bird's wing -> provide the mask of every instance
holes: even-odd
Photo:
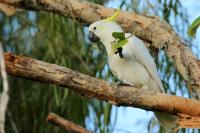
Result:
[[[158,85],[162,92],[165,92],[162,84],[157,72],[156,64],[155,64],[154,60],[150,54],[143,41],[136,37],[137,36],[131,36],[133,37],[129,38],[129,42],[128,42],[131,50],[132,50],[133,53],[135,57],[134,58],[143,65],[150,75],[155,81],[157,85]]]

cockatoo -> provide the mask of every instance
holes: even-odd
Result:
[[[115,76],[121,81],[132,86],[145,89],[154,89],[159,92],[165,92],[160,79],[158,75],[156,65],[153,59],[143,41],[137,37],[128,33],[124,34],[127,39],[127,44],[125,44],[122,48],[117,51],[113,51],[113,46],[112,48],[113,42],[117,39],[112,36],[113,31],[114,32],[123,32],[123,30],[120,25],[119,25],[114,21],[117,17],[118,16],[120,11],[118,10],[114,15],[106,19],[102,20],[92,23],[89,27],[89,32],[88,37],[91,42],[94,42],[101,41],[105,47],[107,52],[109,63],[110,68],[114,76]],[[158,112],[154,112],[158,120],[162,126],[168,129],[171,129],[176,127],[176,116],[165,113]]]

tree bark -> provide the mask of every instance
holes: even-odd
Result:
[[[79,125],[76,124],[61,117],[53,113],[49,113],[47,117],[47,121],[62,128],[67,131],[70,131],[74,133],[93,133],[84,128]]]
[[[162,20],[158,17],[154,16],[149,16],[137,14],[133,12],[129,12],[121,11],[120,15],[117,20],[117,21],[123,28],[127,32],[132,33],[145,41],[149,42],[153,47],[158,48],[163,48],[167,54],[174,62],[175,67],[186,82],[190,92],[193,97],[200,100],[200,62],[192,53],[186,46],[178,36],[169,24]],[[114,9],[103,7],[103,6],[78,0],[27,0],[29,1],[23,0],[0,0],[0,2],[19,8],[31,10],[44,11],[53,12],[65,16],[75,19],[80,22],[87,24],[100,20],[112,15],[115,11]]]
[[[127,86],[118,86],[114,84],[112,85],[106,81],[102,80],[65,68],[61,67],[57,65],[47,63],[29,58],[21,56],[16,56],[10,53],[5,53],[6,68],[9,75],[11,75],[28,79],[49,83],[56,84],[60,86],[66,87],[71,90],[76,92],[87,98],[95,98],[106,101],[115,105],[122,106],[130,106],[152,111],[158,111],[170,113],[175,114],[179,113],[197,117],[200,116],[200,102],[195,100],[185,98],[152,91],[154,89],[138,89],[133,87]]]

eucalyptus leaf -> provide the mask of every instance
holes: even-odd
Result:
[[[200,25],[200,15],[196,20],[195,19],[191,25],[190,25],[188,29],[187,34],[192,37],[195,38],[197,29]]]
[[[122,39],[124,40],[120,40],[115,43],[112,44],[112,48],[116,50],[118,48],[122,47],[128,43],[128,40],[126,39]]]
[[[112,35],[114,38],[122,40],[125,39],[125,33],[123,32],[113,32]]]

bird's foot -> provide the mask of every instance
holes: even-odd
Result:
[[[136,88],[140,88],[138,89],[142,88],[146,88],[142,85],[144,84],[141,84],[133,86]]]
[[[126,82],[118,81],[117,84],[119,86],[129,86],[140,89],[140,88],[144,88],[146,87],[142,85],[144,84],[139,84],[135,85],[134,83],[134,85]]]
[[[118,81],[116,82],[118,86],[134,86],[128,83],[125,83],[121,81]]]

